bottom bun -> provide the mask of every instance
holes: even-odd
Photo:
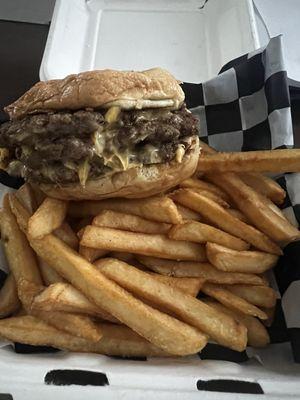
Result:
[[[88,181],[84,187],[79,184],[70,184],[57,186],[52,184],[41,184],[40,187],[42,191],[51,197],[67,200],[97,200],[116,197],[133,198],[141,198],[146,197],[163,192],[177,185],[183,180],[191,176],[195,171],[197,166],[199,154],[199,141],[197,136],[193,137],[191,146],[183,158],[181,164],[174,160],[168,163],[147,165],[131,168],[125,171],[117,172],[102,177],[98,179]]]

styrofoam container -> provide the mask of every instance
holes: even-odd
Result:
[[[108,68],[126,70],[142,70],[157,66],[165,68],[174,74],[177,78],[187,82],[202,82],[216,75],[222,66],[230,60],[259,47],[259,40],[256,27],[252,1],[244,0],[175,0],[57,0],[49,35],[40,71],[41,80],[61,78],[69,74],[88,70]]]

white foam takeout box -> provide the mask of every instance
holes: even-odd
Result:
[[[57,0],[47,43],[40,71],[41,80],[61,78],[68,74],[97,68],[134,69],[138,70],[161,66],[169,70],[182,81],[201,82],[213,77],[227,61],[260,47],[251,0],[208,0],[204,6],[205,0],[127,0]],[[259,350],[247,349],[249,361],[240,364],[216,360],[200,360],[198,356],[175,359],[149,359],[145,361],[120,360],[98,355],[74,354],[62,352],[51,354],[18,354],[0,341],[0,399],[28,400],[43,399],[92,399],[146,399],[150,398],[180,400],[185,399],[277,399],[300,398],[300,367],[293,362],[289,343],[274,344],[268,348]],[[66,370],[90,371],[105,374],[110,385],[100,386],[73,385],[67,386],[45,385],[45,376],[50,370]],[[230,393],[239,390],[236,381],[249,382],[262,390],[264,394]],[[209,383],[214,380],[218,381],[226,392],[214,391]],[[209,390],[202,390],[207,382]],[[197,381],[202,383],[197,390]]]

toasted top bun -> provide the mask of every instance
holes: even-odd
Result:
[[[141,198],[146,197],[163,192],[177,185],[183,180],[191,176],[196,171],[199,155],[199,140],[197,136],[193,136],[190,148],[183,158],[181,163],[174,160],[168,163],[154,164],[131,168],[125,171],[117,172],[104,176],[98,179],[88,181],[84,187],[79,184],[69,184],[58,186],[51,184],[43,184],[39,185],[42,191],[51,197],[68,200],[98,200],[106,198],[120,197],[129,198]]]
[[[35,85],[16,101],[5,108],[11,119],[16,119],[21,118],[28,114],[53,111],[58,110],[75,110],[89,108],[107,108],[113,105],[117,105],[125,109],[136,109],[160,107],[169,107],[173,109],[178,109],[184,100],[184,94],[177,80],[168,71],[158,68],[138,72],[129,71],[99,70],[80,73],[76,75],[70,75],[63,79],[51,80],[44,82],[40,82]]]

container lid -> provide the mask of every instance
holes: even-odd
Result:
[[[129,0],[125,2],[121,0],[75,0],[69,1],[57,0],[47,43],[40,71],[41,80],[61,78],[69,74],[87,70],[100,69],[142,70],[158,66],[165,68],[175,75],[180,80],[190,82],[202,82],[216,75],[224,64],[236,57],[260,47],[255,22],[252,0],[228,0],[224,1],[214,0],[155,0],[143,1]]]

